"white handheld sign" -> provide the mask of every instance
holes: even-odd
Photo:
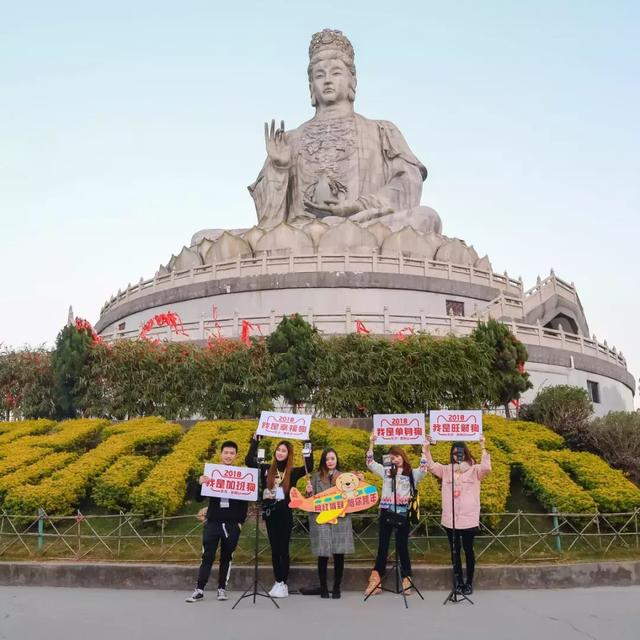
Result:
[[[201,496],[218,497],[222,500],[236,500],[253,501],[257,500],[258,469],[206,463],[204,473],[207,479],[201,486]]]
[[[373,417],[373,427],[375,438],[375,444],[380,445],[387,445],[398,444],[410,445],[421,444],[425,442],[425,418],[424,414],[375,414]]]
[[[482,410],[460,410],[456,411],[430,411],[430,435],[433,440],[438,441],[479,441],[482,434]]]

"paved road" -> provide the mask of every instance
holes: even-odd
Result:
[[[197,604],[184,604],[185,593],[172,591],[88,589],[35,587],[0,587],[0,639],[95,640],[190,640],[194,638],[216,640],[268,640],[345,638],[374,640],[389,638],[443,640],[460,637],[467,630],[470,639],[567,640],[582,638],[604,640],[638,640],[640,636],[640,587],[577,589],[573,590],[485,591],[474,594],[475,604],[441,605],[446,593],[424,592],[425,602],[412,596],[409,610],[405,610],[400,597],[386,593],[365,604],[355,592],[346,593],[340,601],[322,600],[318,597],[293,596],[280,602],[282,609],[278,612],[268,600],[262,599],[255,605],[246,599],[232,612],[233,600],[223,603],[210,598]]]

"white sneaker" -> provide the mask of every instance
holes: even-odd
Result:
[[[222,588],[218,588],[217,593],[217,600],[220,601],[224,601],[228,600],[228,597],[226,593],[226,590]]]
[[[272,597],[279,597],[275,595],[278,592],[280,583],[278,582],[274,582],[274,584],[270,591],[269,592],[269,596]]]
[[[202,600],[203,600],[204,596],[203,590],[196,588],[193,593],[190,597],[186,598],[185,602],[191,603],[198,602]]]
[[[273,598],[284,598],[288,597],[288,588],[287,584],[283,582],[279,582],[276,586],[272,595]]]

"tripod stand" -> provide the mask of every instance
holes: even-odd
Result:
[[[256,505],[255,530],[254,557],[254,572],[253,583],[238,599],[234,604],[232,610],[245,598],[252,597],[255,605],[257,596],[269,598],[274,605],[279,609],[279,605],[271,596],[259,581],[258,576],[259,531],[260,511],[261,511],[258,501]],[[258,496],[260,499],[261,493],[261,480],[262,472],[260,466],[260,459],[257,465],[258,471],[257,478]]]
[[[451,495],[452,517],[452,533],[451,546],[452,568],[452,589],[443,603],[445,605],[449,602],[457,603],[465,601],[474,604],[470,598],[460,591],[458,587],[456,572],[456,567],[461,566],[460,551],[457,544],[456,537],[455,514],[455,492],[454,494],[455,484],[454,469],[455,463],[452,455],[451,462]]]
[[[409,582],[410,586],[405,588],[402,585],[401,564],[399,560],[399,555],[397,541],[397,537],[399,528],[404,525],[403,519],[405,519],[408,527],[408,513],[405,517],[397,512],[397,487],[396,483],[397,473],[397,466],[392,464],[388,470],[391,475],[393,492],[393,509],[386,509],[394,515],[388,519],[392,527],[391,535],[395,534],[394,557],[393,571],[395,575],[395,589],[391,589],[383,586],[383,579],[382,575],[379,581],[364,598],[365,603],[378,589],[398,595],[402,595],[405,607],[408,608],[407,591],[413,588],[420,598],[424,600],[423,596],[412,580],[411,576],[406,576]],[[388,513],[383,515],[381,512],[381,521],[385,515],[389,517]]]

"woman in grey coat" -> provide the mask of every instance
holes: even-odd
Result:
[[[335,599],[341,598],[341,583],[344,567],[344,555],[354,552],[352,521],[349,514],[339,518],[337,524],[317,524],[317,514],[311,513],[309,519],[311,547],[313,553],[318,559],[318,569],[320,584],[320,594],[322,598],[329,598],[327,576],[329,556],[333,555],[334,563],[334,582],[331,596]],[[321,456],[319,470],[313,473],[305,488],[307,496],[315,495],[330,488],[335,485],[335,481],[341,472],[337,452],[331,448],[325,448]]]

